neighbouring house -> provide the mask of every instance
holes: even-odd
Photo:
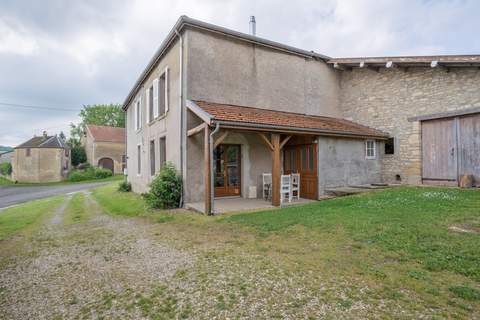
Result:
[[[183,204],[204,202],[203,211],[210,213],[218,197],[262,197],[262,173],[272,173],[272,205],[280,206],[280,173],[300,172],[301,176],[301,198],[318,199],[331,188],[377,183],[428,184],[457,184],[460,176],[465,174],[474,175],[476,184],[480,186],[480,55],[388,57],[333,58],[182,16],[165,39],[128,94],[122,107],[126,113],[128,179],[135,192],[145,192],[156,173],[166,160],[174,162],[183,178]]]
[[[64,180],[68,176],[71,166],[70,149],[62,139],[56,135],[49,137],[45,131],[42,136],[36,136],[14,148],[12,163],[12,180],[20,182],[38,183],[49,182],[56,182]]]
[[[13,155],[13,149],[12,151],[8,151],[2,152],[0,154],[0,163],[4,163],[6,162],[11,163],[11,162]]]
[[[115,174],[122,174],[125,168],[126,163],[125,140],[125,129],[123,128],[93,125],[87,125],[86,128],[84,137],[82,137],[82,144],[85,148],[87,158],[87,162],[93,166],[99,166],[110,170]]]

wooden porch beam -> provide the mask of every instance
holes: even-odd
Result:
[[[264,133],[258,133],[259,135],[267,145],[270,149],[272,152],[274,149],[274,148],[272,144],[268,138],[266,137]]]
[[[276,206],[280,206],[280,192],[281,158],[280,134],[276,133],[272,133],[272,140],[271,144],[273,148],[272,153],[272,205]]]
[[[283,148],[287,142],[291,139],[292,136],[287,136],[280,144],[280,149],[284,149]]]
[[[211,199],[211,183],[210,160],[211,162],[209,141],[210,135],[210,127],[205,125],[204,136],[204,183],[205,187],[204,191],[205,197],[205,214],[211,215],[211,210],[212,206]]]
[[[189,130],[188,129],[187,136],[189,137],[194,135],[202,131],[206,127],[206,123],[203,123],[201,124],[196,127]]]
[[[223,142],[228,135],[229,133],[229,131],[224,131],[220,137],[218,137],[214,143],[214,148],[217,148],[219,144],[220,145]]]

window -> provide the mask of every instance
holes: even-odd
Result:
[[[154,103],[153,86],[152,86],[146,90],[146,99],[149,118],[148,117],[149,122],[153,121],[154,119]]]
[[[385,142],[385,154],[388,155],[393,155],[395,152],[395,142],[394,138],[390,138],[386,141]]]
[[[69,149],[65,149],[65,156],[68,157],[69,157]]]
[[[141,145],[137,145],[137,174],[140,175],[141,173]]]
[[[368,140],[365,142],[366,150],[366,159],[375,159],[376,157],[376,150],[375,141],[373,140]]]
[[[151,140],[150,143],[150,164],[151,176],[155,175],[155,140]]]
[[[160,168],[164,168],[163,167],[166,161],[166,139],[165,137],[161,137],[159,141],[159,151],[160,158],[159,156],[160,164]]]
[[[135,130],[140,130],[142,126],[141,117],[142,116],[141,111],[141,100],[139,99],[137,99],[135,103],[135,111],[134,109],[135,115]]]
[[[162,116],[166,113],[166,100],[165,96],[166,86],[166,73],[164,73],[160,76],[159,81],[159,85],[158,89],[159,93],[158,97],[159,109],[159,115]]]
[[[31,155],[31,149],[29,148],[27,148],[25,152],[27,157],[30,157]]]

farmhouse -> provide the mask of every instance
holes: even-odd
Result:
[[[82,137],[82,144],[86,150],[87,162],[93,166],[99,166],[110,170],[115,174],[122,174],[125,167],[125,129],[113,127],[93,125],[87,125],[86,128],[84,137]]]
[[[333,58],[311,51],[307,51],[182,16],[165,39],[125,99],[123,108],[126,113],[128,179],[136,192],[144,192],[165,161],[171,161],[176,165],[183,179],[183,204],[202,203],[202,211],[209,213],[215,210],[215,204],[221,197],[266,198],[276,207],[285,201],[282,193],[290,174],[299,174],[299,198],[318,199],[332,188],[382,183],[457,185],[461,175],[473,175],[476,184],[480,186],[480,56],[436,56]]]
[[[34,183],[53,182],[63,181],[67,177],[71,167],[70,149],[61,138],[56,135],[49,137],[45,131],[42,136],[36,136],[14,148],[12,162],[12,180],[20,182]]]

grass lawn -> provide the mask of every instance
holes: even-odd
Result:
[[[1,176],[0,177],[0,185],[9,185],[14,183],[12,181],[5,178]]]
[[[208,261],[214,256],[216,261],[224,259],[237,264],[246,254],[258,257],[247,261],[249,271],[263,273],[267,267],[278,268],[287,275],[293,275],[309,279],[309,275],[315,275],[315,282],[311,279],[304,285],[308,287],[321,280],[333,287],[325,295],[325,302],[334,304],[352,312],[360,305],[375,305],[380,316],[400,316],[403,309],[413,316],[417,312],[444,317],[470,317],[472,312],[480,318],[480,233],[457,232],[450,230],[451,225],[480,230],[480,191],[449,188],[402,187],[368,194],[340,198],[277,210],[233,214],[211,217],[185,212],[169,213],[147,210],[140,196],[130,193],[118,193],[114,184],[96,189],[93,194],[102,207],[111,214],[130,217],[138,215],[163,223],[158,225],[158,234],[169,235],[186,247],[203,252]],[[224,266],[209,266],[209,273],[216,274],[217,268],[229,269]],[[392,305],[399,310],[382,309],[387,305]],[[308,290],[319,290],[313,286]]]
[[[63,196],[58,196],[56,197],[33,201],[25,204],[0,211],[0,240],[6,239],[6,238],[31,226],[36,225],[47,215],[53,212],[60,204],[63,200]]]

